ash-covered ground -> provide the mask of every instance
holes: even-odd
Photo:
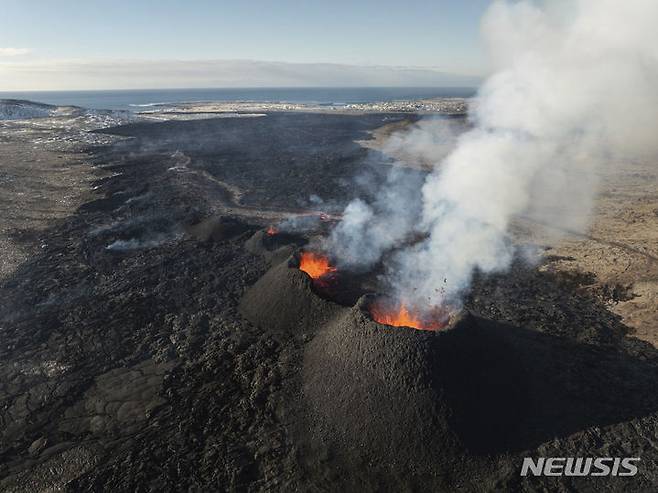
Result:
[[[240,304],[244,294],[270,269],[270,259],[244,245],[260,229],[281,221],[314,228],[296,237],[296,242],[327,228],[319,213],[334,214],[359,191],[359,175],[381,180],[390,161],[359,144],[378,128],[419,117],[399,114],[350,114],[271,113],[260,117],[134,123],[93,134],[103,145],[72,150],[66,162],[77,160],[78,179],[69,186],[85,190],[69,199],[60,214],[42,216],[31,224],[18,213],[39,204],[16,205],[8,191],[3,203],[14,219],[7,231],[7,244],[26,252],[4,270],[0,292],[0,489],[8,491],[82,490],[157,491],[288,491],[389,490],[652,491],[658,484],[658,353],[652,345],[634,338],[609,305],[614,294],[590,289],[592,277],[546,268],[554,257],[535,267],[519,260],[510,273],[476,279],[465,307],[498,337],[457,358],[407,365],[397,347],[415,349],[414,341],[385,346],[381,358],[395,357],[400,371],[387,381],[386,392],[368,390],[380,380],[358,376],[358,365],[384,366],[378,352],[350,360],[348,375],[324,364],[324,349],[336,344],[336,352],[381,347],[367,338],[352,346],[339,334],[353,326],[343,321],[329,332],[309,324],[287,330],[245,320]],[[450,378],[441,387],[449,403],[448,431],[461,445],[451,444],[437,463],[450,465],[449,472],[431,473],[433,457],[421,456],[415,469],[413,441],[402,445],[398,462],[390,458],[390,437],[384,437],[387,412],[374,421],[359,397],[367,393],[383,406],[413,405],[417,385],[403,372],[416,368],[442,371]],[[641,457],[638,475],[632,478],[520,478],[522,457]],[[352,377],[359,392],[335,407],[344,420],[327,427],[317,416],[333,406],[331,388],[350,389]],[[432,428],[407,409],[391,437],[413,437]],[[16,169],[26,146],[7,133],[2,144],[2,169]],[[39,148],[33,179],[43,167],[56,176],[54,156]],[[487,364],[503,383],[500,393],[488,390]],[[55,200],[67,186],[51,187],[42,200]],[[473,399],[467,391],[474,381],[480,394]],[[442,453],[434,442],[421,450]],[[319,376],[323,386],[310,388]]]

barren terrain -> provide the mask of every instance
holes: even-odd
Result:
[[[419,117],[397,113],[323,114],[280,112],[261,117],[134,123],[88,135],[96,140],[63,152],[27,145],[18,136],[6,132],[0,145],[0,169],[13,185],[3,189],[3,250],[13,252],[3,267],[0,300],[0,491],[158,490],[301,491],[389,490],[652,491],[658,484],[658,352],[655,345],[656,231],[655,175],[648,169],[622,166],[606,177],[592,228],[585,236],[571,235],[547,252],[539,266],[519,259],[509,273],[477,278],[467,301],[464,328],[435,337],[373,323],[359,305],[337,304],[319,294],[304,274],[284,263],[287,254],[326,231],[345,202],[360,193],[353,178],[366,171],[377,181],[392,162],[359,144],[386,124],[399,131]],[[638,476],[631,478],[520,478],[521,459],[527,456],[641,456]],[[264,228],[284,219],[297,230],[263,248]],[[537,244],[548,245],[535,224],[527,226]]]
[[[658,347],[658,176],[655,163],[637,163],[621,163],[603,175],[601,191],[596,203],[591,226],[585,234],[571,233],[551,252],[555,257],[554,268],[569,272],[594,273],[588,288],[608,299],[609,310],[622,316],[624,323],[631,328],[634,336],[647,341]]]

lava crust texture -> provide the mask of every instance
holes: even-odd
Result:
[[[240,312],[245,318],[258,327],[265,328],[275,332],[294,332],[315,331],[338,313],[339,307],[332,303],[323,299],[314,291],[312,279],[296,267],[294,257],[289,259],[274,266],[246,292],[240,304]]]
[[[344,464],[370,463],[387,470],[405,471],[419,479],[419,484],[433,476],[446,478],[469,449],[484,450],[490,443],[497,443],[514,428],[525,391],[515,377],[519,366],[512,355],[506,353],[506,343],[495,339],[484,320],[464,311],[456,315],[445,329],[437,332],[419,331],[403,327],[391,327],[374,322],[366,311],[367,301],[365,296],[353,309],[347,310],[324,328],[307,347],[304,359],[304,395],[307,400],[314,442],[330,444],[334,451],[345,458]]]

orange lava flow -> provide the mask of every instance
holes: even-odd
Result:
[[[337,271],[337,269],[331,265],[328,258],[324,256],[310,252],[303,252],[300,257],[299,269],[307,273],[312,279],[317,279],[329,273]]]
[[[266,233],[267,235],[272,236],[278,234],[278,229],[274,226],[270,225],[267,230]]]
[[[437,320],[427,320],[410,312],[404,304],[400,304],[397,309],[384,307],[382,304],[373,304],[370,308],[370,312],[372,317],[376,322],[387,325],[398,327],[408,327],[419,330],[437,331],[444,327],[444,322]]]

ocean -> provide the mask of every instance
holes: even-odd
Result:
[[[241,101],[302,103],[329,105],[338,105],[399,100],[412,100],[437,97],[469,97],[475,94],[475,88],[457,87],[415,87],[411,88],[395,87],[370,87],[366,88],[234,88],[212,89],[182,89],[70,91],[0,92],[0,99],[21,99],[61,106],[72,105],[92,109],[125,110],[135,110],[162,103]]]

